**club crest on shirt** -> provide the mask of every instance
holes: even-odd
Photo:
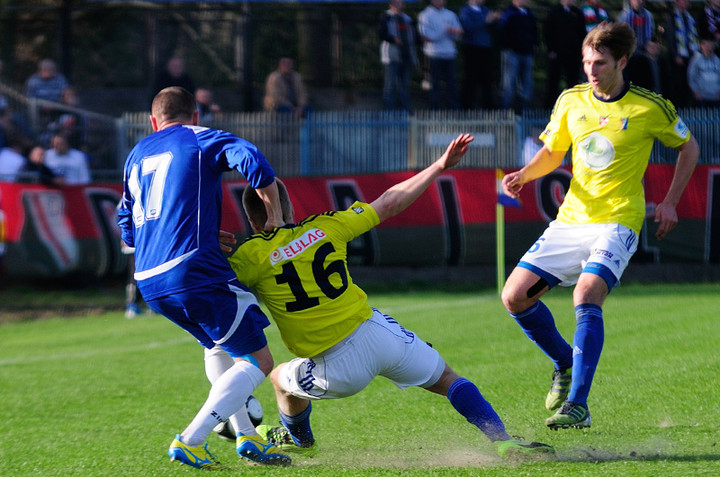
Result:
[[[278,263],[292,258],[302,253],[309,248],[315,243],[326,237],[325,233],[320,229],[316,228],[307,231],[301,236],[284,245],[279,247],[271,252],[270,257],[270,262],[274,265]]]
[[[609,117],[605,116],[602,116],[599,118],[599,122],[600,126],[604,126],[608,123]]]
[[[625,117],[624,117],[620,119],[620,129],[623,130],[627,130],[629,118]]]

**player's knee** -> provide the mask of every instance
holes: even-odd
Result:
[[[276,368],[272,370],[269,376],[272,384],[275,389],[282,389],[280,385],[280,373],[282,369],[285,365],[287,363],[281,363],[281,364],[276,367]]]
[[[506,286],[502,291],[501,298],[503,304],[509,313],[513,313],[513,314],[522,312],[530,306],[530,302],[527,297],[524,296],[515,289]]]

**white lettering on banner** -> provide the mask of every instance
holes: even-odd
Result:
[[[440,146],[445,147],[461,133],[454,134],[452,133],[429,133],[426,138],[426,144],[430,146]],[[472,135],[475,139],[469,145],[469,147],[496,147],[496,139],[494,134],[490,133],[473,132]]]
[[[317,228],[307,231],[306,233],[285,245],[278,248],[273,251],[270,256],[270,260],[273,265],[283,261],[288,260],[300,254],[309,248],[310,246],[319,241],[327,235],[321,230]]]

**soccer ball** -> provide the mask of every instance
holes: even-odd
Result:
[[[250,395],[245,403],[249,417],[254,427],[256,427],[261,424],[264,414],[262,406],[259,400],[255,396]],[[218,435],[222,439],[235,442],[236,437],[236,432],[231,424],[229,420],[215,426],[214,430]]]
[[[247,411],[251,421],[255,427],[261,424],[264,416],[263,408],[259,400],[254,396],[250,395],[246,402]]]

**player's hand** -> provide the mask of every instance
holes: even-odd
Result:
[[[517,198],[524,184],[523,180],[523,176],[520,171],[516,171],[508,174],[503,177],[502,182],[502,187],[505,194],[513,198]]]
[[[470,133],[463,133],[453,140],[448,146],[441,159],[442,170],[446,170],[453,167],[458,164],[467,151],[470,143],[475,139]]]
[[[662,202],[655,209],[654,218],[654,222],[660,224],[656,233],[656,239],[661,240],[678,224],[678,218],[675,206]]]
[[[219,240],[221,249],[225,252],[232,252],[233,248],[230,245],[236,245],[237,241],[234,234],[226,231],[220,230],[219,235]]]

